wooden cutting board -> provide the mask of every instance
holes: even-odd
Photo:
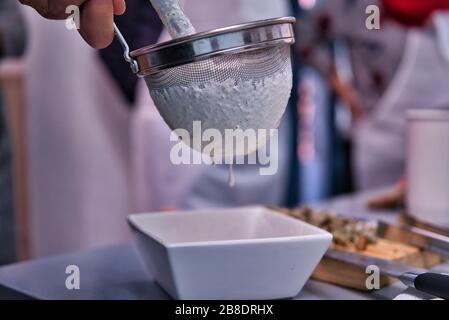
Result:
[[[443,258],[436,254],[429,252],[425,252],[415,247],[400,243],[384,239],[378,239],[377,243],[368,245],[365,251],[357,251],[339,246],[334,246],[335,249],[344,250],[382,259],[399,262],[423,268],[429,268],[443,262]],[[354,266],[332,259],[324,257],[314,272],[312,277],[315,279],[359,290],[368,291],[365,283],[368,276],[364,269]],[[392,278],[381,276],[380,281],[380,286],[383,287],[396,281]]]

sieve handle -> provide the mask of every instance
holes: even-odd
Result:
[[[196,33],[195,29],[189,19],[185,14],[179,0],[150,0],[153,7],[156,11],[163,24],[173,39],[188,36]]]
[[[117,38],[123,48],[124,52],[123,56],[125,60],[129,63],[132,71],[136,74],[139,72],[139,67],[137,61],[131,57],[130,53],[130,49],[128,44],[126,40],[121,32],[115,23],[114,24],[114,31]]]

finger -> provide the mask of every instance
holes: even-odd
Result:
[[[126,4],[125,0],[114,0],[114,14],[117,15],[123,15],[125,13],[126,9]]]
[[[81,26],[80,33],[86,42],[93,47],[99,49],[107,47],[112,41],[114,37],[114,30],[113,26],[114,18],[114,11],[113,0],[90,0],[85,3],[81,16]]]

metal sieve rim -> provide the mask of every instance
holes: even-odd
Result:
[[[297,20],[292,17],[282,17],[264,20],[227,27],[199,33],[193,35],[146,47],[136,50],[131,53],[131,57],[137,60],[139,68],[138,76],[147,76],[165,69],[222,55],[233,54],[250,50],[255,50],[270,46],[274,46],[282,44],[291,44],[295,43],[293,25]]]

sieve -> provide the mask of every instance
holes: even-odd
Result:
[[[124,48],[124,57],[135,74],[145,79],[151,96],[158,110],[169,127],[175,131],[181,129],[188,133],[190,141],[185,142],[198,151],[204,152],[204,143],[194,144],[195,124],[200,124],[202,132],[208,129],[214,129],[224,134],[227,129],[256,130],[268,130],[278,128],[288,102],[292,87],[291,45],[295,42],[294,38],[293,25],[296,20],[292,17],[281,17],[236,25],[184,36],[162,43],[145,47],[131,52],[125,39],[115,25],[116,36]],[[234,156],[249,154],[265,143],[270,134],[263,139],[259,139],[256,145],[237,146],[245,141],[241,139],[229,150],[218,141],[214,148],[215,156],[227,156],[231,150]]]

